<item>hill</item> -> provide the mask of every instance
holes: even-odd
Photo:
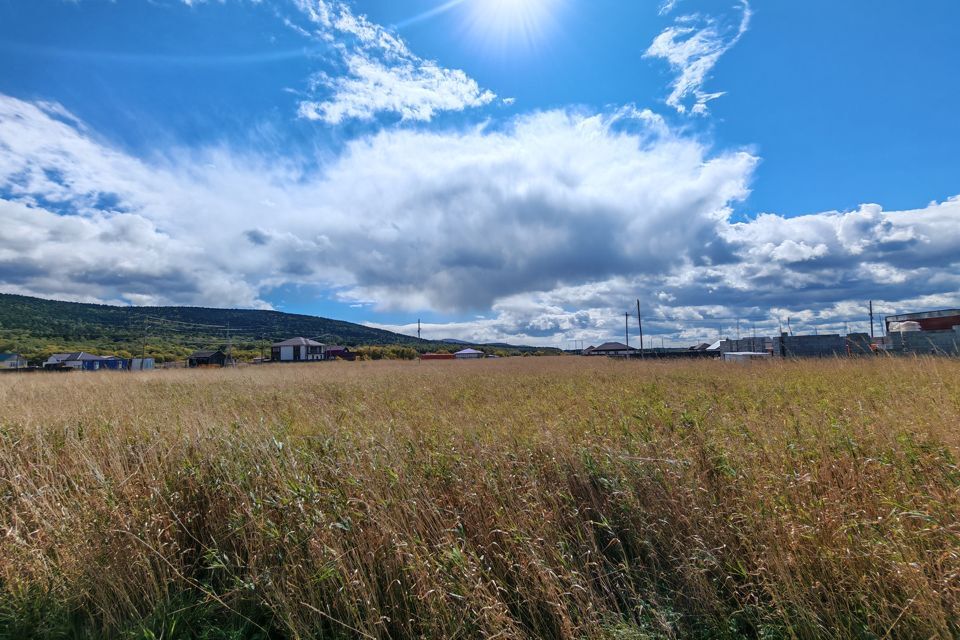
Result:
[[[343,344],[353,347],[376,346],[389,348],[372,351],[373,357],[415,357],[416,353],[441,348],[445,345],[354,323],[326,318],[273,311],[187,307],[128,307],[56,301],[11,294],[0,294],[0,351],[19,351],[34,364],[59,351],[79,351],[135,357],[143,353],[160,361],[181,360],[194,349],[230,346],[239,359],[251,359],[269,351],[269,343],[295,336],[309,337],[329,344]]]

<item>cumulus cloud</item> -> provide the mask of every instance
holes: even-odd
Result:
[[[677,17],[672,25],[659,34],[644,54],[648,58],[658,58],[666,60],[677,76],[671,84],[672,91],[665,102],[681,113],[707,114],[707,102],[722,96],[724,92],[706,92],[703,88],[719,59],[736,44],[748,29],[752,13],[747,0],[741,0],[739,20],[732,22],[727,18],[690,14]],[[661,6],[660,15],[673,11],[676,1],[668,1]]]
[[[433,61],[422,59],[411,51],[403,40],[387,29],[353,12],[346,3],[327,0],[295,0],[296,5],[312,24],[315,31],[311,36],[336,43],[332,50],[340,59],[341,66],[335,74],[320,72],[313,77],[310,90],[323,96],[319,99],[302,100],[299,107],[299,116],[337,126],[347,120],[371,121],[380,114],[394,114],[407,121],[430,121],[438,112],[451,111],[456,112],[489,104],[497,98],[494,93],[480,87],[478,83],[461,70],[445,68]],[[310,33],[299,27],[301,33]]]
[[[960,198],[909,211],[885,211],[879,205],[787,218],[769,212],[746,222],[730,223],[731,209],[747,195],[757,158],[743,151],[718,153],[696,138],[677,133],[651,112],[626,109],[611,113],[551,111],[517,117],[504,124],[441,130],[392,129],[361,137],[316,169],[314,160],[242,153],[226,148],[172,150],[160,158],[135,158],[109,145],[59,105],[0,97],[0,290],[102,302],[260,307],[273,287],[301,284],[324,289],[348,304],[371,304],[377,309],[442,311],[471,318],[454,324],[427,327],[428,336],[554,344],[575,339],[596,341],[623,334],[623,314],[641,297],[647,332],[689,341],[730,333],[738,318],[770,334],[781,318],[826,329],[860,317],[864,301],[873,298],[882,314],[917,305],[960,304]]]

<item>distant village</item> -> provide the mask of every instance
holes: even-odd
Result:
[[[774,337],[752,336],[699,344],[684,348],[637,348],[629,345],[629,333],[625,337],[626,343],[610,342],[564,353],[590,357],[671,359],[712,358],[728,361],[743,361],[779,358],[821,358],[912,355],[960,356],[960,308],[888,316],[883,320],[884,334],[877,337],[867,333],[797,335],[786,332]],[[140,371],[160,368],[152,357],[130,358],[79,352],[53,354],[39,366],[30,366],[22,355],[15,353],[0,353],[0,372],[21,371]],[[255,358],[252,364],[354,361],[358,356],[347,346],[324,344],[302,336],[271,344],[269,357]],[[161,368],[218,368],[236,365],[228,347],[196,350],[185,361],[163,364]],[[419,360],[472,360],[499,357],[474,348],[465,348],[453,353],[428,353],[419,355]]]

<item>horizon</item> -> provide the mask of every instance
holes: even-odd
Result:
[[[869,331],[868,300],[878,316],[960,306],[960,122],[953,111],[960,89],[943,80],[960,60],[960,44],[950,28],[960,20],[960,5],[945,0],[917,6],[850,3],[677,0],[642,2],[551,0],[335,0],[96,2],[45,0],[0,6],[0,94],[0,292],[54,300],[115,305],[263,309],[343,320],[409,335],[423,319],[423,339],[558,347],[623,339],[624,317],[640,299],[645,338],[674,347],[713,341],[740,323],[745,334],[776,335],[780,321],[801,333]]]

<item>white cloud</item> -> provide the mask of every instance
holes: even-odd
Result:
[[[399,37],[385,28],[353,13],[346,3],[324,0],[296,0],[295,4],[318,30],[320,40],[337,42],[333,50],[341,59],[342,67],[336,74],[320,73],[313,76],[312,89],[322,94],[321,98],[302,101],[299,108],[300,117],[336,125],[352,119],[370,122],[379,114],[395,114],[404,120],[431,121],[437,113],[448,111],[456,112],[487,105],[497,99],[494,93],[481,87],[462,70],[450,69],[415,55]]]
[[[318,170],[294,159],[241,153],[225,148],[171,152],[165,157],[138,159],[112,147],[57,105],[0,99],[0,290],[103,302],[260,306],[272,287],[300,284],[331,291],[345,302],[397,310],[454,312],[471,319],[429,329],[430,336],[553,344],[575,339],[597,341],[623,334],[623,312],[642,299],[648,332],[691,341],[729,331],[739,317],[770,334],[781,316],[825,328],[849,321],[868,298],[890,312],[921,304],[960,304],[960,198],[910,211],[885,211],[878,205],[790,218],[768,213],[738,224],[727,220],[732,206],[746,196],[757,158],[744,152],[715,153],[697,139],[675,133],[652,113],[625,108],[610,115],[556,111],[521,116],[504,125],[442,131],[390,130],[357,139]]]
[[[481,90],[476,82],[461,71],[446,69],[435,64],[421,61],[417,65],[406,61],[388,66],[361,53],[348,56],[346,63],[349,74],[333,79],[324,78],[323,83],[334,91],[333,98],[325,101],[301,101],[299,115],[310,120],[319,120],[335,125],[350,119],[370,121],[379,113],[399,114],[403,120],[430,121],[436,113],[443,111],[459,111],[488,104],[496,97],[492,92]]]
[[[672,91],[665,102],[682,114],[689,109],[691,113],[702,115],[707,112],[707,103],[721,96],[725,92],[707,92],[703,90],[709,74],[722,56],[734,46],[748,29],[752,13],[747,0],[741,0],[739,21],[734,25],[718,18],[694,14],[677,17],[673,24],[658,35],[645,53],[644,57],[665,59],[677,75],[671,85]],[[668,2],[661,6],[661,14],[669,13],[677,3]]]

